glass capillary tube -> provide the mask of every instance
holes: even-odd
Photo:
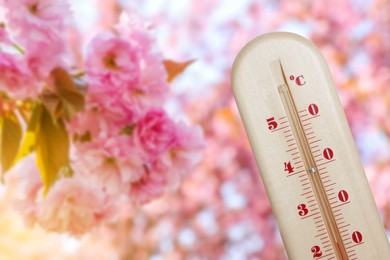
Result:
[[[295,139],[301,156],[316,199],[326,227],[328,235],[334,249],[335,254],[338,260],[345,260],[349,259],[334,217],[325,189],[320,177],[317,166],[312,153],[300,119],[298,111],[289,88],[286,84],[285,76],[279,60],[278,62],[281,73],[282,79],[279,79],[278,90],[292,130],[294,138]],[[283,83],[279,82],[283,79]]]

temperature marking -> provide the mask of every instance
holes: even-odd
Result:
[[[302,122],[311,119],[319,114],[319,107],[315,104],[309,104],[308,111],[314,117],[301,120],[299,114],[305,110],[298,111],[291,93],[289,87],[285,84],[286,80],[282,66],[279,61],[272,64],[277,68],[278,66],[284,80],[280,79],[279,82],[285,82],[279,84],[277,87],[291,127],[290,131],[292,131],[296,140],[296,143],[302,156],[302,160],[307,171],[310,182],[308,188],[312,187],[320,209],[329,237],[334,249],[334,252],[338,259],[348,259],[348,255],[341,236],[338,226],[329,201],[327,197],[326,189],[335,183],[324,186],[317,168],[325,163],[317,165],[311,150],[315,147],[312,145],[322,140],[320,139],[310,141],[306,135]],[[322,252],[319,246],[313,246],[311,249],[314,259],[318,259],[322,256]],[[329,160],[326,163],[333,161],[333,152],[330,148],[326,148],[323,153],[324,157]],[[298,207],[300,216],[306,217],[309,211],[307,209],[305,204],[300,204]],[[302,186],[308,185],[309,183],[304,183]]]
[[[269,118],[266,120],[268,124],[268,129],[270,130],[274,130],[276,129],[278,125],[274,118],[275,117],[270,117],[272,118]]]
[[[288,174],[293,173],[294,171],[294,167],[292,167],[291,162],[285,162],[284,165],[284,170],[288,172]]]
[[[313,254],[313,258],[317,259],[322,256],[322,251],[321,251],[319,246],[313,246],[311,249],[311,250]]]
[[[316,143],[321,141],[321,139],[318,139],[318,140],[311,142],[308,143],[311,144]]]
[[[320,166],[321,166],[329,163],[334,161],[336,160],[332,160],[319,164],[317,165]]]
[[[305,122],[314,118],[319,117],[319,115],[315,116],[313,116],[302,120],[302,122]]]
[[[361,243],[363,239],[362,234],[358,231],[354,231],[356,232],[353,232],[352,236],[352,240],[356,243]]]
[[[309,212],[305,204],[302,204],[298,205],[297,209],[299,210],[298,213],[300,216],[306,216],[308,213]]]
[[[289,152],[297,149],[297,147],[295,147],[289,150],[286,151]]]
[[[331,208],[334,209],[344,205],[348,204],[351,202],[348,202],[344,203],[337,205]]]
[[[333,158],[334,154],[332,149],[328,148],[326,148],[323,152],[324,157],[328,160],[334,159]]]
[[[308,108],[309,113],[314,116],[318,115],[319,111],[319,109],[317,105],[315,104],[310,104]]]
[[[348,201],[349,197],[348,193],[344,190],[341,190],[338,194],[338,199],[339,197],[340,201],[344,202]]]

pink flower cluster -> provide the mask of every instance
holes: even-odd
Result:
[[[22,100],[28,98],[36,98],[42,88],[44,82],[48,77],[51,70],[59,65],[64,66],[63,58],[65,51],[65,33],[66,17],[68,17],[70,12],[69,6],[66,1],[58,0],[0,0],[0,1],[6,12],[5,16],[7,27],[0,25],[0,69],[2,72],[0,79],[0,90],[8,93],[10,97],[18,100]]]
[[[102,33],[93,38],[89,45],[86,60],[86,74],[89,84],[86,111],[80,113],[70,122],[69,129],[71,135],[78,137],[74,144],[73,155],[75,166],[79,174],[91,180],[111,196],[126,195],[132,202],[143,203],[160,196],[168,188],[176,186],[180,180],[199,160],[199,153],[203,145],[202,130],[197,127],[189,127],[181,122],[174,122],[162,107],[168,90],[167,73],[164,68],[161,54],[155,51],[154,40],[143,26],[135,22],[134,18],[124,15],[117,29],[119,34],[107,33]]]
[[[34,155],[31,155],[23,159],[13,170],[17,175],[10,174],[7,180],[16,182],[23,193],[23,199],[18,201],[16,205],[17,209],[23,214],[25,221],[28,226],[32,226],[37,223],[49,231],[62,232],[66,232],[76,236],[81,236],[87,231],[99,225],[107,218],[112,215],[113,210],[106,194],[100,191],[93,186],[86,182],[86,180],[78,176],[63,179],[55,183],[51,189],[47,197],[43,199],[42,192],[43,184],[39,176],[39,172],[35,163]]]
[[[155,45],[155,41],[145,26],[137,19],[128,15],[123,15],[119,24],[114,31],[100,33],[93,37],[88,45],[85,60],[85,76],[82,80],[88,85],[85,109],[72,117],[66,126],[71,142],[70,150],[71,174],[59,172],[60,177],[44,197],[42,190],[44,186],[37,170],[19,169],[19,171],[27,170],[29,174],[25,180],[24,198],[19,204],[19,208],[30,224],[38,224],[49,231],[64,232],[79,236],[89,231],[101,223],[112,220],[115,216],[115,210],[124,203],[140,204],[148,202],[159,197],[166,191],[177,187],[183,177],[189,174],[200,160],[204,143],[202,130],[199,126],[191,127],[183,122],[176,122],[168,115],[163,106],[169,94],[167,75],[162,56]],[[14,99],[36,98],[52,70],[57,67],[68,69],[62,57],[65,52],[66,44],[63,33],[66,28],[65,19],[68,15],[69,7],[64,0],[1,0],[7,11],[7,28],[0,31],[0,41],[9,47],[15,46],[14,39],[22,50],[18,55],[0,51],[0,90],[6,91]]]

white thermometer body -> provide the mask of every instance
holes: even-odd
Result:
[[[271,33],[259,37],[247,44],[236,58],[232,72],[232,84],[235,98],[275,216],[277,221],[289,259],[330,259],[345,260],[349,259],[386,260],[390,259],[390,247],[344,113],[326,62],[315,46],[303,37],[289,33]]]

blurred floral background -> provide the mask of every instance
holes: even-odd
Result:
[[[0,186],[0,233],[0,259],[187,259],[191,260],[202,259],[286,259],[284,249],[232,95],[230,84],[230,69],[236,55],[248,41],[261,34],[272,31],[288,31],[297,33],[312,40],[322,52],[329,64],[381,216],[386,228],[390,229],[390,0],[318,0],[314,1],[268,0],[91,0],[71,0],[71,8],[74,14],[71,27],[66,32],[75,59],[83,59],[77,46],[83,46],[98,31],[118,23],[120,14],[124,11],[143,17],[149,24],[165,57],[179,61],[196,60],[170,86],[173,92],[165,106],[171,116],[202,127],[206,141],[203,160],[182,182],[179,188],[143,206],[128,205],[121,208],[116,221],[103,226],[80,238],[43,231],[40,227],[26,228],[20,215],[16,213],[11,205],[16,195],[12,186]]]

